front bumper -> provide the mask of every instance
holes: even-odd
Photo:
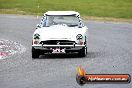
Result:
[[[35,44],[31,46],[35,48],[35,49],[44,50],[50,50],[56,48],[65,48],[65,50],[79,50],[83,48],[84,47],[86,46],[84,45],[75,45],[77,44],[71,45],[43,45],[41,44],[35,45]]]

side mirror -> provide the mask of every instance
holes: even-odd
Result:
[[[36,29],[41,28],[40,24],[37,24]]]

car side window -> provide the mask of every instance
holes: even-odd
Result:
[[[83,23],[81,18],[79,17],[78,17],[80,25],[79,23],[80,28],[81,27],[84,27],[84,23]]]
[[[46,16],[43,16],[40,23],[41,27],[45,26],[46,24]]]

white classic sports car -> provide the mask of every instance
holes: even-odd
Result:
[[[32,58],[39,58],[39,55],[42,55],[48,53],[65,53],[78,52],[78,55],[82,57],[86,56],[87,52],[87,32],[88,28],[83,24],[79,13],[74,11],[49,11],[45,13],[42,18],[40,24],[38,24],[35,31],[33,35],[32,44]]]

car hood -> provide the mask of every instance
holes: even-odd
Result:
[[[79,34],[85,35],[84,34],[86,30],[86,28],[73,27],[61,26],[55,25],[50,27],[45,27],[37,29],[38,33],[39,31],[41,41],[48,40],[69,40],[76,41],[76,36]]]

